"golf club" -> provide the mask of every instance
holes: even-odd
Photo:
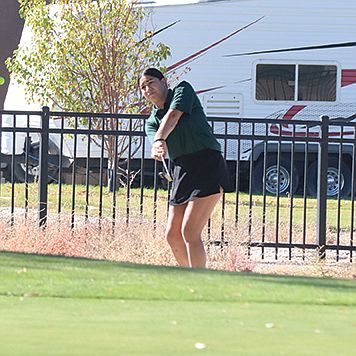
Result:
[[[171,182],[174,180],[172,179],[167,166],[165,162],[165,160],[163,156],[161,156],[162,161],[164,169],[164,172],[159,172],[159,176],[164,179],[165,179],[169,182]]]

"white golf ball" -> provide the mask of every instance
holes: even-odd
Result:
[[[202,343],[196,343],[195,346],[195,348],[200,349],[202,349],[206,348],[206,345]]]

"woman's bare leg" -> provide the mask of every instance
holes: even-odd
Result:
[[[187,247],[182,234],[182,225],[184,214],[188,204],[184,204],[175,206],[171,205],[169,209],[168,219],[166,231],[166,238],[179,265],[183,267],[189,267],[190,265],[187,251]]]
[[[170,205],[166,233],[166,238],[179,265],[185,267],[205,268],[206,261],[206,257],[204,245],[201,239],[201,233],[209,218],[215,206],[223,193],[219,193],[203,198],[198,198],[185,204],[174,206]]]
[[[189,202],[185,209],[182,224],[182,234],[186,243],[188,254],[189,266],[195,268],[205,268],[206,262],[206,255],[204,246],[201,237],[201,233],[209,218],[215,206],[222,195],[222,193],[218,193],[204,198],[198,198]]]

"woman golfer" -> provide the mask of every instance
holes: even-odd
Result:
[[[179,265],[186,267],[195,267],[204,268],[206,264],[206,257],[204,245],[201,239],[201,233],[222,193],[232,191],[226,163],[221,154],[221,148],[213,133],[205,115],[201,104],[192,86],[187,81],[182,81],[172,89],[169,88],[163,74],[155,68],[149,68],[142,72],[139,78],[140,89],[145,98],[154,104],[154,108],[146,123],[145,129],[152,146],[151,157],[160,161],[168,154],[170,159],[174,163],[172,188],[166,232],[166,238]]]

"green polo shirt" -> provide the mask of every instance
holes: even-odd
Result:
[[[159,109],[155,108],[146,122],[145,130],[150,142],[153,143],[154,137],[158,129],[162,119],[169,109],[176,109],[182,111],[183,113],[174,129],[166,139],[170,159],[173,160],[178,157],[203,150],[209,148],[214,150],[221,151],[221,147],[219,143],[216,139],[208,122],[199,99],[191,85],[187,81],[182,81],[173,88],[168,90],[167,97],[163,109]]]

